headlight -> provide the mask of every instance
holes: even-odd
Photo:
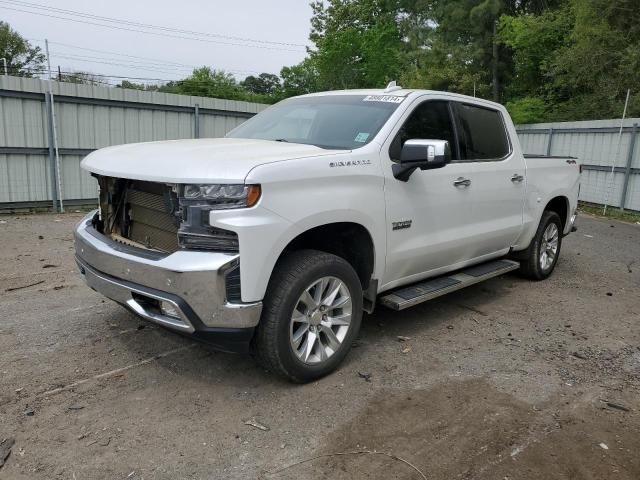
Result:
[[[198,185],[191,184],[180,186],[179,193],[179,201],[181,216],[181,222],[178,234],[179,245],[186,249],[201,249],[228,252],[238,252],[238,236],[233,232],[214,227],[209,224],[209,215],[211,211],[252,207],[260,199],[261,189],[259,185],[228,184]]]
[[[183,185],[181,197],[188,201],[195,200],[204,200],[212,209],[224,209],[250,207],[256,204],[260,197],[261,191],[260,185],[226,184],[198,185],[194,184]]]

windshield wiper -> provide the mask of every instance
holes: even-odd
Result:
[[[279,142],[290,143],[287,139],[281,138],[277,138],[279,139],[274,139],[274,141]]]

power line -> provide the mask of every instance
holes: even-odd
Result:
[[[197,36],[203,36],[221,38],[231,40],[241,41],[274,45],[301,47],[307,47],[303,44],[291,43],[226,35],[207,32],[201,32],[143,23],[111,17],[102,16],[74,10],[63,9],[35,3],[16,0],[3,0],[3,2],[30,8],[38,8],[43,10],[60,14],[75,16],[113,23],[117,23],[149,29],[153,29]]]
[[[63,58],[90,62],[94,60],[101,60],[115,62],[119,65],[134,67],[143,66],[158,67],[173,70],[190,71],[198,67],[192,66],[175,66],[169,63],[161,62],[150,62],[131,60],[124,60],[121,58],[113,58],[98,56],[93,56],[81,55],[65,52],[52,52],[52,56]],[[120,63],[126,61],[128,63]]]
[[[210,85],[210,82],[205,80],[185,79],[178,79],[180,80],[163,78],[145,77],[139,77],[125,76],[111,75],[88,72],[66,71],[63,70],[59,73],[70,75],[81,73],[86,73],[92,77],[110,78],[115,79],[144,81],[170,83],[169,82],[177,83],[184,82],[197,85]],[[31,73],[46,74],[50,72],[53,74],[57,74],[58,70],[53,70],[49,71],[47,68],[36,69],[28,67],[24,67],[8,66],[9,70],[14,69],[18,71],[30,71]]]
[[[52,41],[50,39],[49,43],[53,45],[58,45],[71,48],[76,49],[98,53],[103,53],[130,58],[146,60],[150,60],[156,62],[162,62],[168,64],[193,68],[193,65],[184,64],[171,61],[168,61],[155,58],[145,57],[132,55],[118,52],[88,48],[65,43]],[[30,39],[35,41],[43,42],[43,40],[37,39]]]
[[[52,45],[57,45],[91,52],[104,53],[121,57],[144,60],[142,62],[134,60],[126,60],[132,64],[122,64],[120,65],[135,68],[141,64],[156,67],[167,67],[178,70],[187,70],[191,71],[202,66],[181,63],[154,58],[137,56],[118,52],[88,48],[60,42],[48,41]],[[58,53],[54,51],[52,56],[66,56],[63,58],[74,57],[68,59],[73,59],[90,62],[94,59],[105,60],[117,62],[122,62],[125,60],[118,58],[108,58],[97,56],[88,56],[77,53],[63,52]],[[242,74],[252,74],[263,73],[258,71],[228,68],[221,68],[221,70]],[[43,42],[45,40],[29,38],[28,40],[36,42]]]
[[[149,66],[128,64],[126,63],[114,62],[98,60],[92,60],[78,57],[74,56],[70,56],[53,53],[51,56],[55,58],[58,58],[70,60],[74,60],[84,62],[101,64],[105,65],[118,66],[125,67],[154,72],[167,73],[171,73],[176,74],[179,72],[175,70],[170,70]],[[181,72],[186,72],[183,68]]]
[[[158,66],[139,64],[124,63],[116,61],[103,61],[106,60],[112,60],[110,59],[91,59],[91,57],[82,56],[66,55],[51,53],[52,57],[91,63],[95,63],[107,65],[118,66],[140,69],[140,70],[153,71],[164,73],[173,73],[177,74],[180,72],[190,72],[194,69],[187,69],[178,67],[165,69]],[[246,71],[230,70],[220,69],[230,73],[236,73],[243,74],[248,72]],[[253,74],[258,72],[249,72]]]
[[[257,44],[256,45],[236,43],[193,37],[148,31],[113,25],[105,25],[105,24],[48,14],[4,6],[0,6],[2,9],[13,11],[63,20],[84,24],[97,26],[119,30],[163,37],[173,38],[210,43],[233,46],[256,48],[279,51],[287,51],[301,53],[301,50],[297,50]],[[8,3],[8,0],[0,0],[0,3]]]
[[[118,65],[132,67],[145,66],[165,68],[165,70],[187,71],[191,72],[193,70],[202,66],[188,65],[178,66],[181,64],[174,64],[170,62],[159,61],[155,62],[130,60],[119,58],[111,58],[107,57],[82,55],[66,52],[53,52],[51,56],[56,56],[62,58],[91,62],[95,59],[113,62],[118,62]],[[261,73],[261,72],[249,70],[231,69],[223,68],[225,71],[244,74],[247,73]],[[121,63],[126,61],[128,63]]]

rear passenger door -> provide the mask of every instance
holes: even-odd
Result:
[[[473,164],[473,173],[469,190],[472,201],[470,205],[473,210],[473,241],[471,246],[470,257],[476,258],[495,253],[509,248],[516,240],[521,230],[523,219],[522,215],[526,181],[524,159],[522,155],[514,153],[507,131],[505,120],[502,113],[498,110],[471,103],[452,102],[456,119],[461,161]]]

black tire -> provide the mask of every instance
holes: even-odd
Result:
[[[288,254],[278,262],[269,283],[263,304],[262,316],[254,337],[254,353],[260,364],[270,371],[293,382],[300,383],[308,382],[326,375],[334,370],[344,359],[359,331],[362,317],[362,306],[363,300],[361,283],[356,273],[349,263],[337,256],[316,250],[300,250]],[[307,364],[297,357],[290,340],[290,323],[293,312],[301,295],[313,282],[327,276],[334,277],[342,281],[348,290],[351,298],[351,323],[339,348],[325,360],[318,364]]]
[[[560,255],[562,240],[562,222],[558,214],[552,211],[544,211],[541,220],[535,235],[528,248],[524,251],[520,257],[520,274],[526,278],[533,280],[543,280],[549,277],[553,271]],[[558,231],[557,250],[552,262],[548,267],[544,268],[540,260],[542,247],[544,242],[543,236],[551,223],[555,224]]]

